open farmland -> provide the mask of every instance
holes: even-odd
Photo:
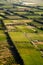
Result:
[[[15,4],[9,4],[11,5],[7,4],[9,5],[4,4],[3,7],[1,4],[0,7],[1,5],[0,10],[0,65],[43,65],[43,6],[38,6],[34,5],[36,6],[31,6],[29,5],[27,6]]]

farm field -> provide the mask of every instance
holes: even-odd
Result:
[[[17,65],[17,61],[16,63],[15,59],[12,54],[10,48],[11,50],[11,46],[10,46],[8,41],[7,40],[7,35],[6,37],[5,33],[4,29],[3,31],[4,27],[3,28],[1,23],[0,26],[0,65],[8,65],[8,64],[10,65],[14,64],[15,65],[16,64]]]
[[[43,65],[43,6],[33,6],[27,5],[29,6],[24,6],[20,5],[20,6],[16,4],[12,4],[8,5],[4,4],[3,6],[0,5],[1,6],[0,9],[0,65]]]
[[[24,60],[24,64],[27,65],[29,64],[29,65],[34,65],[35,62],[38,65],[39,64],[40,65],[40,62],[42,65],[43,61],[39,61],[42,60],[43,58],[41,58],[41,54],[40,51],[37,50],[37,48],[34,48],[34,46],[31,44],[31,40],[35,41],[37,39],[37,40],[41,40],[38,38],[38,36],[40,37],[40,35],[37,36],[37,35],[33,34],[33,37],[31,37],[32,35],[31,33],[30,36],[28,38],[26,37],[25,39],[24,36],[25,34],[23,35],[23,33],[19,32],[18,33],[16,32],[14,33],[14,32],[9,32],[9,34],[11,38],[13,40],[13,42],[15,45],[23,60]],[[38,61],[39,63],[37,63]],[[20,36],[20,39],[19,39]],[[30,39],[28,40],[28,39]],[[28,62],[28,61],[30,61]],[[26,38],[27,38],[27,39]],[[40,47],[39,47],[40,48]],[[27,59],[28,58],[28,59]]]

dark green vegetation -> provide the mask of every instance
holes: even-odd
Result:
[[[0,8],[0,65],[43,65],[43,6],[20,6],[16,4],[14,4],[10,6],[6,5],[8,6],[5,5],[1,7]]]

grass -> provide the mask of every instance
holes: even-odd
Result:
[[[10,19],[19,19],[23,17],[21,17],[16,15],[14,16],[6,16]]]
[[[38,65],[42,64],[41,65],[43,64],[43,61],[40,60],[43,60],[40,56],[40,53],[38,51],[31,49],[27,49],[29,50],[23,49],[25,50],[22,49],[21,53],[24,60],[25,61],[25,65],[35,65],[33,64]],[[24,51],[24,52],[23,53],[23,51]]]
[[[29,22],[33,22],[32,21],[31,19],[27,20],[28,19],[23,19],[21,20],[11,20],[14,22],[25,22],[23,23],[27,22],[25,23]]]
[[[4,18],[0,16],[0,19],[2,19]]]
[[[24,41],[28,41],[29,40],[25,37],[24,33],[20,32],[9,32],[10,36],[15,40],[13,41],[22,41],[20,42]],[[19,38],[20,38],[20,39],[19,40]]]
[[[2,41],[6,40],[6,37],[3,30],[0,30],[0,41]]]
[[[27,12],[13,12],[21,15],[27,14]]]
[[[39,39],[40,37],[40,36],[36,34],[31,34],[33,33],[30,34],[28,33],[30,37],[28,40],[30,42],[26,43],[24,42],[22,43],[21,41],[25,41],[23,40],[27,41],[24,37],[24,35],[22,33],[18,32],[10,32],[9,34],[13,42],[21,56],[23,60],[25,65],[35,65],[33,64],[38,65],[42,64],[41,65],[43,64],[43,58],[41,56],[40,52],[33,48],[35,47],[31,44],[29,39],[35,40],[33,39]],[[20,42],[19,44],[18,40],[19,42],[20,40]],[[17,42],[15,42],[16,40]],[[42,39],[42,38],[41,37],[41,39]]]
[[[3,30],[0,30],[0,65],[10,65],[14,64],[15,65],[16,64],[17,65],[17,61],[16,63],[15,59],[12,54],[10,49],[8,48],[11,48],[7,41],[6,35],[5,35]]]
[[[33,18],[31,19],[37,18],[35,19],[40,18],[42,17],[40,16],[35,16],[31,15],[33,16],[28,16],[26,17],[30,19]]]
[[[27,28],[27,26],[23,25],[19,26],[16,26],[17,28],[23,32],[25,32],[30,33],[28,32],[33,33],[35,31],[31,29],[33,28],[29,29],[31,28]]]
[[[3,20],[4,23],[13,23],[13,21],[11,20]]]
[[[5,35],[1,34],[0,37],[0,41],[4,41],[6,39]]]
[[[34,33],[33,34],[31,33],[27,33],[29,39],[34,40],[43,40],[43,34],[42,34],[38,33],[40,34],[36,33],[38,34]]]
[[[32,24],[36,25],[38,28],[43,27],[43,24],[41,24],[37,22],[33,21],[35,22],[32,22]]]
[[[35,14],[43,14],[43,10],[42,12],[35,12]]]
[[[12,64],[17,65],[17,63],[15,59],[12,54],[10,49],[11,47],[8,43],[10,42],[7,41],[7,37],[4,33],[6,32],[3,31],[6,31],[2,29],[1,31],[0,29],[0,65],[14,65]],[[0,23],[0,28],[4,28],[2,26],[2,23]]]
[[[41,49],[43,49],[43,44],[38,44],[38,47]]]
[[[37,10],[39,9],[35,8],[36,6],[32,8],[33,7],[30,8],[26,7],[28,8],[24,7],[25,8],[21,10],[21,8],[20,7],[16,7],[16,5],[14,9],[12,6],[6,6],[8,5],[2,7],[10,10],[14,13],[16,13],[20,15],[26,16],[28,19],[25,19],[25,21],[22,17],[18,16],[15,15],[9,16],[4,13],[6,11],[4,10],[0,10],[0,14],[5,15],[10,19],[12,19],[10,20],[6,20],[8,19],[3,20],[4,24],[11,24],[9,23],[14,24],[16,23],[16,25],[14,25],[8,26],[4,25],[8,28],[6,29],[11,30],[13,29],[17,31],[12,31],[14,32],[10,31],[11,32],[8,31],[8,33],[10,37],[13,42],[13,43],[18,51],[18,52],[23,60],[24,61],[24,65],[43,65],[43,57],[41,55],[40,51],[33,46],[35,45],[32,45],[31,41],[36,41],[34,40],[43,41],[43,34],[42,30],[40,30],[39,31],[39,27],[43,27],[43,25],[39,23],[33,21],[34,17],[35,18],[37,19],[38,17],[38,19],[42,17],[43,16],[36,15],[38,16],[34,15],[35,16],[32,15],[33,13],[38,14],[43,14],[42,10]],[[11,49],[11,46],[8,44],[6,34],[5,36],[4,31],[6,30],[0,30],[0,65],[17,65],[17,63],[14,57],[16,56],[13,57],[12,53],[10,49]],[[37,26],[38,28],[34,27],[35,26],[26,25],[27,23],[31,23]],[[36,45],[41,49],[43,49],[43,45],[39,44]],[[25,12],[22,11],[25,10],[25,9],[29,11],[32,11],[34,13],[28,12],[23,11]],[[19,23],[24,23],[24,25],[17,25]],[[2,29],[3,28],[1,24],[0,23],[0,28]],[[34,30],[37,30],[38,32],[39,33],[35,33]],[[2,19],[4,18],[0,16],[0,19]],[[13,19],[17,19],[19,20],[12,20]],[[32,16],[29,15],[30,13],[31,15]],[[21,18],[23,19],[21,20],[20,21]],[[43,23],[43,20],[41,20],[42,21]],[[22,12],[19,12],[20,11]],[[28,15],[25,15],[26,14]]]

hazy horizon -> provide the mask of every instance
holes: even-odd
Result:
[[[0,2],[13,2],[11,3],[20,2],[24,2],[35,3],[39,3],[43,4],[43,0],[0,0]]]

